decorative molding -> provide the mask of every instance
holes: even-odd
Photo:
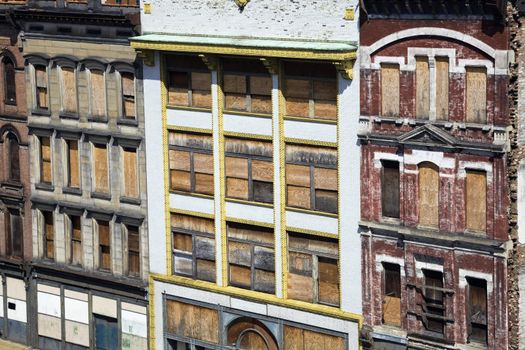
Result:
[[[279,72],[279,62],[277,59],[273,58],[262,58],[259,60],[261,60],[263,64],[270,74],[278,74]]]
[[[345,79],[349,80],[353,80],[353,69],[355,61],[353,60],[344,60],[342,61],[334,62],[335,66],[337,70]]]
[[[204,54],[199,54],[199,56],[210,71],[214,71],[217,70],[219,60],[218,62],[218,60],[217,56]]]
[[[248,4],[250,0],[234,0],[236,4],[239,8],[242,11],[247,4]]]
[[[151,50],[139,50],[138,52],[138,56],[142,59],[143,63],[148,66],[154,66],[155,64],[155,52]]]

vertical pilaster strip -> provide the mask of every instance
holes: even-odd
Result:
[[[166,86],[167,74],[166,70],[165,57],[159,53],[160,77],[161,87],[160,85],[161,93],[161,107],[162,129],[163,165],[164,163],[164,191],[165,213],[165,229],[166,235],[165,239],[166,245],[166,273],[171,276],[172,272],[171,237],[170,208],[169,173],[168,137],[166,105],[167,107],[167,90]]]
[[[429,73],[429,120],[436,120],[437,113],[436,108],[437,91],[436,86],[437,71],[436,70],[436,61],[434,55],[428,57]]]
[[[276,209],[278,204],[280,215],[279,226],[281,254],[281,259],[282,293],[281,297],[285,299],[287,298],[287,285],[288,277],[287,273],[288,269],[287,252],[286,212],[286,193],[285,170],[285,134],[284,127],[285,101],[283,93],[283,73],[282,64],[278,64],[278,118],[277,123],[278,129],[274,131],[274,141],[277,136],[278,143],[279,167],[279,171],[278,175],[279,179],[279,202],[275,204]],[[275,231],[277,232],[277,225]]]

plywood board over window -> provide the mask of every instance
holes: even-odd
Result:
[[[211,108],[212,99],[211,98],[211,73],[200,57],[192,55],[168,55],[166,58],[166,64],[168,72],[168,79],[167,83],[168,87],[168,104],[174,106],[192,107],[207,108]]]
[[[35,79],[36,97],[35,95],[36,102],[35,104],[37,108],[44,109],[48,109],[48,87],[47,66],[35,66]]]
[[[122,112],[124,118],[129,119],[135,119],[136,114],[135,109],[135,78],[133,73],[123,72],[121,75],[122,100]]]
[[[101,119],[105,118],[106,112],[106,97],[105,76],[103,70],[96,70],[94,69],[90,71],[90,94],[91,116],[97,119]]]
[[[133,276],[140,276],[141,269],[140,266],[140,240],[139,227],[130,225],[126,226],[127,234],[127,259],[128,265],[127,269],[128,275]]]
[[[466,197],[465,201],[466,209],[466,228],[469,230],[485,232],[486,228],[487,190],[486,172],[480,171],[468,170],[466,176]]]
[[[448,120],[449,98],[449,57],[436,57],[435,61],[436,69],[436,120]]]
[[[55,243],[54,224],[53,213],[48,211],[42,211],[42,217],[43,221],[42,230],[43,230],[44,256],[45,258],[53,260],[55,257]]]
[[[182,337],[187,337],[215,344],[219,343],[219,314],[217,310],[199,306],[188,304],[173,300],[166,300],[166,310],[167,320],[166,324],[167,332]]]
[[[61,67],[62,79],[62,108],[64,112],[71,113],[77,113],[77,100],[76,81],[75,72],[74,68],[66,67]]]
[[[394,161],[382,161],[381,186],[381,201],[382,215],[383,217],[398,218],[400,217],[400,174],[399,163]]]
[[[400,72],[399,65],[393,64],[381,64],[381,93],[382,115],[385,116],[398,116],[400,109]]]
[[[346,349],[346,341],[344,337],[336,336],[290,326],[285,324],[284,329],[284,350],[342,350]]]
[[[439,168],[435,165],[425,161],[418,166],[419,170],[419,224],[425,226],[438,227],[439,219]]]
[[[428,57],[416,57],[416,117],[420,119],[429,119],[430,102],[430,73],[429,66]]]
[[[98,220],[97,219],[98,241],[98,253],[99,257],[98,262],[98,268],[102,270],[111,270],[111,235],[109,223],[108,221]]]
[[[15,74],[16,76],[15,66],[12,60],[8,56],[4,56],[3,60],[4,76],[5,87],[4,96],[4,100],[6,104],[16,105],[16,83]]]
[[[466,67],[466,121],[474,123],[486,123],[487,121],[487,71],[485,67]]]
[[[383,323],[386,324],[401,327],[401,283],[400,266],[395,264],[383,263],[383,296],[382,313]]]
[[[474,342],[485,344],[487,343],[487,328],[488,324],[487,299],[487,281],[474,278],[467,278],[468,286],[468,297],[467,301],[468,319],[468,340]]]
[[[75,188],[80,188],[80,171],[79,147],[79,140],[66,140],[67,156],[67,173],[68,177],[67,182],[68,187]]]
[[[39,137],[40,145],[40,183],[52,184],[52,175],[51,148],[50,137]]]
[[[81,216],[69,215],[70,235],[71,242],[70,251],[70,263],[73,265],[82,265],[82,244],[81,221]]]
[[[135,148],[123,147],[122,149],[123,153],[124,173],[123,172],[124,180],[124,196],[132,198],[138,197],[139,192],[138,179],[137,151]]]
[[[108,150],[106,144],[93,144],[93,152],[94,172],[95,192],[104,193],[109,193],[109,183],[108,160]]]

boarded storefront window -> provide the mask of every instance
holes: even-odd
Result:
[[[298,117],[324,119],[333,120],[337,120],[337,98],[338,94],[337,85],[337,74],[334,65],[329,63],[320,63],[298,62],[288,61],[284,63],[284,94],[286,101],[286,115]]]
[[[199,306],[188,304],[173,300],[166,300],[166,316],[167,314],[166,329],[167,333],[182,337],[191,338],[214,344],[218,344],[219,340],[219,314],[217,310]]]
[[[347,350],[345,338],[313,331],[285,325],[284,328],[284,350],[308,350],[312,349],[321,350]]]
[[[232,223],[227,223],[228,249],[229,284],[238,287],[268,293],[274,293],[275,289],[275,283],[274,242],[274,234],[272,229],[255,226]]]
[[[337,306],[339,303],[339,282],[338,259],[338,240],[320,237],[307,236],[303,234],[288,233],[288,255],[289,263],[288,286],[288,297],[292,299]]]
[[[212,149],[213,141],[211,136],[198,134],[181,133],[171,132],[169,135],[169,154],[170,176],[170,186],[171,190],[213,195],[214,191],[213,176],[213,160]]]
[[[286,147],[286,172],[287,206],[332,213],[338,213],[338,203],[337,150],[331,148],[294,145],[288,144]]]
[[[211,108],[212,101],[211,96],[211,74],[210,72],[200,57],[188,55],[171,55],[166,57],[166,61],[168,73],[168,79],[167,83],[168,91],[168,105],[177,106],[190,107]]]

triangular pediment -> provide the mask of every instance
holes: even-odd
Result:
[[[455,146],[457,143],[457,139],[445,131],[435,126],[431,125],[423,125],[413,130],[398,137],[399,143],[404,144],[418,144],[430,146]]]

